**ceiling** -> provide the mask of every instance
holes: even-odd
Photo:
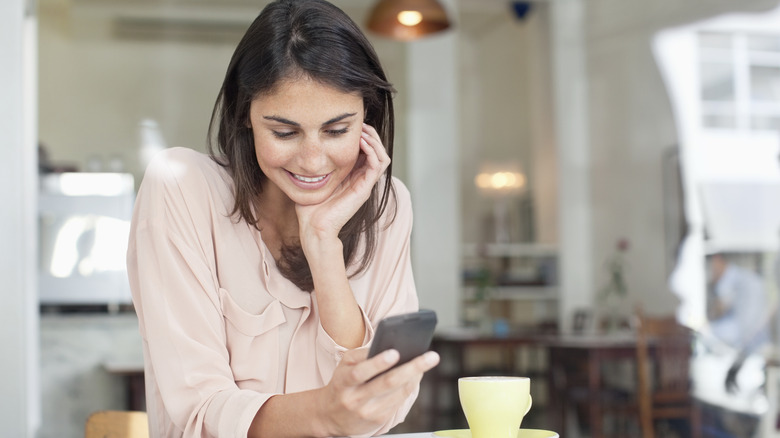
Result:
[[[47,0],[84,5],[96,5],[109,6],[113,5],[164,6],[200,6],[218,8],[232,8],[241,7],[259,9],[270,1],[266,0],[141,0]],[[511,0],[452,0],[460,10],[471,12],[487,12],[503,10],[507,10],[512,2]],[[376,2],[367,0],[331,0],[331,2],[342,8],[351,10],[368,9]],[[554,0],[525,0],[531,3],[549,2]]]
[[[41,5],[59,4],[68,8],[74,17],[109,20],[114,28],[114,34],[132,38],[139,37],[148,38],[177,36],[184,39],[200,37],[205,39],[220,38],[231,40],[240,37],[261,8],[270,0],[40,0]],[[512,14],[511,0],[451,0],[457,3],[459,14],[457,21],[459,28],[468,33],[476,29],[489,28],[508,14]],[[336,5],[343,9],[356,20],[363,20],[377,0],[330,0]],[[535,0],[537,2],[554,0]]]

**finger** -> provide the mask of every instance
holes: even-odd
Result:
[[[366,151],[365,140],[361,139],[360,143],[361,151],[364,153],[360,153],[356,162],[353,168],[353,172],[358,172],[365,167],[368,159],[368,154]]]
[[[421,374],[428,371],[440,363],[440,357],[438,353],[434,351],[427,351],[427,352],[415,358],[398,368],[402,370],[406,369],[406,372],[412,373],[416,372]]]
[[[368,141],[367,134],[366,136],[365,132],[361,138],[361,148],[364,154],[366,160],[366,164],[373,170],[381,168],[381,161],[378,155],[376,146],[371,145]]]
[[[378,140],[380,139],[380,137],[378,133],[374,127],[368,124],[364,123],[363,124],[363,128],[362,126],[363,131],[369,134]]]
[[[369,125],[364,124],[363,132],[368,142],[375,150],[381,162],[385,163],[386,161],[389,165],[390,158],[385,147],[382,142],[381,138],[375,129]]]
[[[369,133],[364,131],[361,135],[361,147],[367,158],[367,163],[370,169],[374,171],[377,176],[377,178],[386,170],[390,163],[390,158],[381,142],[377,139],[372,137]]]
[[[376,148],[378,154],[380,158],[385,156],[389,159],[390,158],[387,154],[387,150],[382,142],[382,138],[373,126],[368,125],[364,124],[363,131],[367,138],[369,144]]]
[[[391,392],[409,384],[417,382],[421,379],[423,374],[437,365],[440,360],[439,354],[433,351],[429,351],[378,377],[369,383],[371,386],[370,390],[377,394],[382,394]]]
[[[377,375],[389,369],[399,361],[400,355],[397,350],[391,349],[383,352],[356,365],[351,374],[354,381],[358,383],[365,383]]]

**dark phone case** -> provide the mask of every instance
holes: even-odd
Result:
[[[369,352],[369,358],[381,352],[391,348],[396,349],[400,354],[400,359],[396,366],[400,365],[426,352],[430,346],[437,321],[436,313],[431,310],[421,310],[416,312],[392,316],[382,320],[377,327]]]

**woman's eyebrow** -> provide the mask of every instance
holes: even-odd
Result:
[[[353,116],[357,114],[358,113],[347,113],[340,115],[333,118],[329,120],[322,124],[322,126],[326,126],[331,124],[336,123],[346,118],[352,117]]]
[[[298,127],[300,127],[300,124],[282,117],[276,116],[263,116],[264,119],[274,121],[293,126]]]
[[[300,127],[300,123],[292,121],[283,117],[271,115],[272,116],[263,116],[264,119],[278,122],[296,127]],[[321,125],[326,126],[331,124],[336,123],[346,118],[352,117],[358,113],[345,113],[328,120]]]

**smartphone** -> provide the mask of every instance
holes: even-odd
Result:
[[[372,343],[369,350],[369,358],[389,349],[395,349],[400,353],[400,358],[396,366],[403,364],[429,350],[437,320],[436,313],[431,310],[420,310],[416,312],[391,316],[381,320],[376,329]]]

